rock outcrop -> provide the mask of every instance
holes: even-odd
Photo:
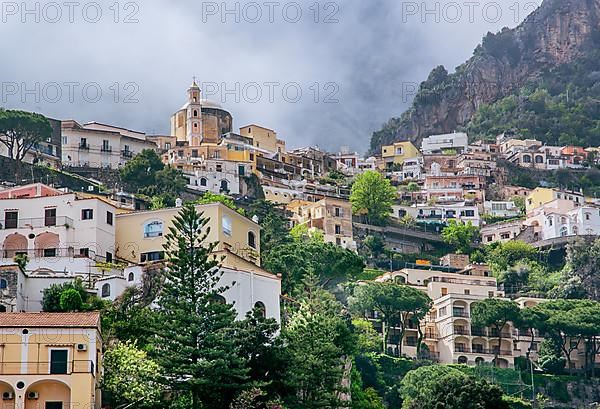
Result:
[[[448,74],[443,67],[437,67],[421,85],[410,109],[399,118],[392,118],[381,130],[374,133],[371,142],[371,152],[378,152],[381,146],[399,140],[410,140],[419,143],[422,138],[431,134],[451,132],[467,124],[476,111],[484,104],[489,104],[509,95],[541,75],[563,64],[574,62],[592,48],[600,46],[600,0],[545,0],[540,7],[515,29],[505,29],[496,34],[489,33],[476,49],[472,58],[457,68],[456,73]]]

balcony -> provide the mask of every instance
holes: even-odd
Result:
[[[83,374],[95,374],[95,366],[93,361],[81,360],[73,360],[75,361],[53,363],[54,365],[51,372],[51,365],[49,361],[39,362],[0,362],[0,375],[48,375],[52,374],[53,376],[60,375]]]
[[[23,249],[13,249],[1,250],[0,254],[2,258],[13,258],[17,255],[27,255],[29,259],[42,258],[71,257],[69,258],[88,258],[94,260],[99,258],[93,251],[89,250],[84,254],[75,253],[75,250],[72,246],[68,248],[45,248]]]
[[[133,152],[129,150],[122,150],[121,152],[121,156],[125,158],[132,158],[133,156]]]
[[[508,356],[512,356],[512,351],[508,350],[502,350],[482,348],[477,348],[473,349],[466,347],[455,346],[454,351],[456,353],[465,353],[487,355],[491,355]]]
[[[453,330],[454,335],[463,335],[468,336],[469,334],[469,333],[468,329],[462,328],[454,328],[454,332]]]
[[[90,146],[86,143],[80,143],[78,147],[79,150],[88,150],[88,151],[90,150]]]
[[[454,311],[453,309],[453,317],[469,318],[470,316],[468,312],[461,310],[459,310],[455,309]]]
[[[52,217],[34,218],[12,219],[5,219],[3,224],[0,221],[0,230],[23,229],[28,229],[50,227],[66,227],[68,228],[73,226],[73,219],[65,216],[60,216],[58,217],[54,216]]]
[[[110,153],[112,152],[112,148],[111,146],[107,146],[103,145],[101,148],[101,152],[106,153]]]

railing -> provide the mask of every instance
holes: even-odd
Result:
[[[133,156],[133,152],[128,150],[122,150],[121,153],[122,156],[126,158],[132,158]]]
[[[93,361],[83,360],[73,360],[75,361],[61,362],[56,362],[52,364],[46,361],[42,362],[0,362],[0,374],[3,375],[61,375],[82,374],[84,373],[95,374],[95,366]]]
[[[112,152],[112,147],[110,146],[102,146],[101,148],[101,152],[108,152],[108,153]]]
[[[508,350],[489,349],[485,348],[474,348],[472,349],[468,347],[456,347],[455,345],[454,352],[457,353],[467,353],[487,355],[511,356],[512,356],[512,351]]]
[[[457,317],[468,318],[470,317],[469,313],[465,311],[455,310],[453,310],[453,317]]]
[[[6,218],[3,223],[0,221],[0,229],[8,230],[11,229],[31,228],[56,227],[73,227],[73,219],[65,216],[61,216],[57,217],[32,218],[15,219],[11,220]]]
[[[484,286],[497,288],[497,285],[495,281],[489,280],[464,279],[460,278],[436,277],[431,277],[431,281],[434,282],[471,285]]]
[[[29,259],[40,258],[69,257],[76,258],[88,258],[94,260],[99,258],[93,250],[88,250],[87,254],[81,254],[74,249],[76,248],[70,247],[68,248],[49,248],[27,249],[13,249],[1,250],[0,255],[4,258],[13,258],[19,254],[27,255]]]
[[[86,143],[81,143],[78,148],[80,149],[78,150],[89,150],[90,148],[90,146]]]
[[[453,330],[454,335],[469,335],[469,331],[467,329],[455,328],[454,327],[454,332]]]

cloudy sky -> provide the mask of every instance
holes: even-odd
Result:
[[[353,0],[317,1],[204,2],[192,0],[96,1],[0,2],[0,52],[2,56],[0,83],[0,107],[38,111],[55,118],[103,122],[156,134],[169,133],[169,116],[185,102],[187,88],[195,75],[206,96],[218,102],[232,113],[235,127],[256,123],[275,129],[293,147],[316,145],[332,150],[344,145],[361,152],[367,151],[371,133],[390,117],[399,115],[409,105],[416,87],[434,66],[443,64],[451,71],[469,57],[485,33],[518,25],[542,0],[450,1]]]

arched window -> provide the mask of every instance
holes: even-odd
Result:
[[[223,233],[230,236],[232,233],[232,224],[231,219],[227,216],[223,216],[222,219],[222,229]]]
[[[226,304],[226,299],[221,295],[215,295],[211,298],[213,298],[213,302],[217,303],[218,304]]]
[[[578,233],[578,228],[577,226],[573,226],[573,235],[577,235]]]
[[[531,156],[529,155],[523,155],[523,163],[531,163]]]
[[[102,286],[102,288],[101,293],[102,297],[109,297],[111,293],[110,285],[107,283]]]
[[[206,187],[207,185],[207,179],[203,177],[203,178],[200,179],[200,186],[202,186]]]
[[[484,360],[482,357],[477,357],[475,360],[476,365],[478,366],[483,365],[485,361]]]
[[[591,214],[589,213],[585,213],[585,220],[591,220]]]
[[[250,231],[248,233],[248,246],[252,248],[256,248],[256,236],[254,232]]]
[[[468,360],[467,357],[463,356],[459,356],[461,357],[458,357],[458,364],[467,364]]]
[[[3,279],[0,279],[0,289],[6,289],[7,287],[7,280]]]
[[[144,226],[144,238],[148,238],[161,237],[163,234],[163,222],[161,221],[153,221],[146,223]]]
[[[229,190],[229,182],[226,180],[222,180],[220,184],[220,190],[224,192],[228,192]]]
[[[553,219],[552,217],[548,217],[547,222],[548,220],[548,225],[551,226],[553,226]]]
[[[264,303],[259,301],[255,303],[254,308],[260,312],[262,317],[265,318],[266,318],[266,307]]]
[[[198,117],[198,112],[199,111],[195,110],[193,112],[193,117]]]
[[[560,236],[563,237],[567,236],[568,234],[568,230],[566,226],[562,226],[564,227],[561,227],[560,232]]]
[[[134,281],[134,273],[132,272],[131,271],[128,275],[128,281],[130,282]]]
[[[561,224],[566,224],[567,222],[567,218],[563,216],[560,220],[561,220]]]
[[[535,163],[538,164],[542,164],[544,161],[543,156],[537,155],[535,158]]]

